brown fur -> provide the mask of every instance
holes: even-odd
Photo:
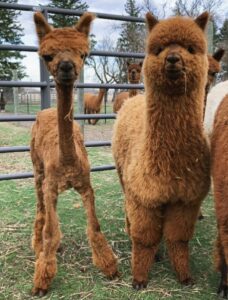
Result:
[[[100,89],[98,95],[96,95],[89,93],[85,93],[84,96],[84,113],[87,114],[96,114],[100,113],[102,104],[102,101],[106,91],[105,89]],[[89,124],[95,125],[98,121],[100,119],[88,119]]]
[[[207,100],[207,96],[210,89],[212,85],[215,81],[216,75],[221,71],[220,60],[221,60],[223,56],[225,51],[223,49],[219,48],[213,55],[207,55],[208,59],[208,70],[207,83],[205,89],[204,104],[203,117],[204,119]],[[204,218],[201,208],[200,210],[198,219],[200,220]]]
[[[33,294],[41,296],[45,295],[57,271],[56,252],[59,246],[61,236],[56,208],[58,195],[61,192],[72,187],[81,194],[88,220],[87,233],[90,245],[92,249],[93,262],[106,275],[111,277],[117,273],[117,261],[100,228],[95,212],[94,199],[94,193],[90,181],[90,168],[87,155],[78,124],[73,121],[73,85],[83,65],[84,59],[89,50],[89,43],[88,36],[91,23],[94,17],[92,13],[85,13],[80,19],[76,26],[71,28],[53,29],[46,21],[40,12],[34,14],[35,23],[40,45],[39,53],[44,59],[47,67],[55,79],[57,94],[57,109],[51,108],[38,113],[36,121],[32,129],[31,156],[34,168],[35,181],[37,196],[37,209],[34,226],[33,246],[36,256]]]
[[[209,62],[208,69],[208,73],[207,82],[205,90],[204,107],[204,115],[206,106],[207,98],[208,93],[213,83],[215,82],[216,76],[221,70],[221,67],[220,62],[225,52],[226,51],[221,48],[219,48],[213,55],[209,55],[208,53],[208,64]]]
[[[228,286],[227,276],[228,268],[228,92],[220,104],[217,110],[215,118],[213,131],[211,141],[212,174],[214,187],[214,197],[218,230],[216,246],[215,253],[215,259],[217,271],[221,273],[221,281],[219,285],[218,291],[223,297],[227,298]]]
[[[208,65],[206,53],[206,41],[203,31],[209,18],[207,13],[202,14],[194,21],[188,18],[176,17],[158,22],[149,12],[146,20],[150,30],[147,41],[146,54],[143,68],[145,84],[145,95],[138,95],[125,103],[119,112],[114,128],[113,144],[112,148],[117,169],[123,188],[125,196],[126,222],[128,232],[132,241],[132,258],[133,288],[140,289],[147,285],[149,270],[162,237],[164,236],[171,262],[181,283],[186,284],[192,283],[189,267],[189,255],[188,244],[194,233],[194,226],[198,215],[200,204],[207,194],[210,186],[210,165],[209,148],[203,133],[202,123],[203,113],[203,103]]]
[[[128,82],[132,84],[139,84],[141,79],[142,62],[138,63],[131,63],[127,62],[128,70]],[[122,92],[117,94],[114,100],[113,107],[113,112],[116,113],[117,113],[125,101],[125,100],[134,96],[138,94],[138,90],[134,89],[130,89],[129,92]]]

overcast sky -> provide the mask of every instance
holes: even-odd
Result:
[[[89,6],[89,10],[95,12],[101,12],[115,14],[126,15],[124,7],[126,0],[87,0],[86,2]],[[92,31],[95,35],[98,42],[103,38],[107,36],[111,37],[115,41],[118,36],[118,31],[114,29],[116,25],[122,23],[119,21],[115,21],[100,19],[97,18],[93,23]],[[23,12],[19,19],[23,26],[24,30],[24,37],[22,38],[25,45],[37,45],[37,39],[34,26],[32,17],[33,13],[31,12]],[[26,56],[22,63],[26,66],[26,70],[28,77],[23,79],[26,81],[30,80],[35,81],[40,81],[39,66],[39,62],[38,58],[37,53],[23,52]],[[221,23],[228,14],[228,1],[224,0],[222,7],[219,14],[221,18]],[[48,2],[48,0],[27,0],[26,4],[35,6],[40,5],[46,5]],[[163,1],[159,0],[152,0],[151,3],[154,8],[159,10]],[[85,72],[86,82],[91,82],[95,80],[89,71]],[[136,3],[140,6],[143,2],[143,0],[136,0]],[[175,0],[169,0],[169,6],[171,7]],[[23,0],[19,0],[18,3],[25,4],[25,1]]]

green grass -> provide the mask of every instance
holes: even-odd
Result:
[[[177,282],[175,274],[172,270],[164,248],[162,247],[163,260],[155,264],[151,270],[149,283],[147,289],[136,293],[131,286],[131,271],[130,267],[131,245],[127,236],[124,231],[124,220],[123,197],[115,170],[95,173],[91,175],[96,198],[96,211],[103,230],[119,259],[119,269],[122,275],[118,280],[109,281],[92,265],[90,248],[89,248],[85,231],[86,227],[86,218],[79,195],[69,190],[60,195],[58,203],[58,211],[63,237],[62,241],[63,251],[58,255],[58,272],[47,295],[42,299],[64,299],[69,300],[78,299],[107,300],[114,299],[118,300],[181,299],[189,300],[196,299],[216,299],[216,290],[218,282],[218,275],[214,272],[213,261],[213,246],[216,232],[216,228],[212,195],[208,196],[203,206],[204,220],[197,223],[195,236],[191,243],[191,268],[196,284],[192,287],[183,287]],[[35,196],[33,180],[4,181],[0,182],[0,300],[22,300],[31,299],[31,292],[34,267],[34,254],[31,249],[30,244],[35,208]],[[27,144],[28,140],[28,128],[11,125],[0,124],[0,141],[4,140],[4,145]],[[22,166],[29,172],[31,165],[28,157],[20,157],[20,162],[16,161],[19,154],[5,154],[0,156],[0,166],[7,167],[12,172],[19,171]],[[92,165],[108,164],[113,163],[110,148],[89,149],[89,157]]]

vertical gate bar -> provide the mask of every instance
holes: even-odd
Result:
[[[47,84],[47,86],[43,87],[41,87],[41,110],[48,108],[51,106],[50,88],[50,84],[49,73],[46,68],[42,59],[40,57],[40,76],[41,82],[45,81]],[[46,9],[44,9],[43,12],[44,15],[47,20],[48,20],[48,13]]]
[[[77,91],[77,104],[78,108],[77,110],[78,114],[84,114],[84,103],[83,99],[84,97],[84,89],[82,88],[78,88]],[[84,83],[84,67],[83,67],[80,73],[79,78],[79,83]],[[84,136],[84,120],[78,120],[81,130],[81,131]]]

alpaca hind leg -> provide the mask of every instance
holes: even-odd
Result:
[[[57,198],[57,185],[54,178],[45,179],[44,197],[45,205],[45,223],[43,229],[43,250],[36,261],[35,267],[34,282],[33,295],[44,296],[46,293],[57,271],[56,252],[58,248],[60,241],[61,233],[60,233],[58,217],[56,212]]]
[[[199,209],[199,205],[185,205],[179,202],[175,204],[171,204],[166,207],[164,218],[164,224],[163,231],[166,242],[169,255],[172,264],[177,274],[179,281],[183,284],[188,285],[193,283],[190,273],[189,266],[189,248],[188,244],[193,235],[194,231],[194,226],[198,216]]]
[[[43,228],[45,221],[45,209],[43,193],[43,189],[42,189],[44,178],[44,174],[42,170],[38,171],[35,171],[35,183],[37,199],[37,203],[36,214],[34,224],[34,229],[32,241],[32,248],[34,249],[36,256],[36,258],[38,258],[41,251],[42,251],[43,245],[43,241],[42,234]]]
[[[89,243],[92,249],[92,256],[94,265],[98,267],[105,275],[111,279],[118,275],[117,264],[117,260],[103,233],[101,232],[99,223],[95,213],[94,194],[92,187],[90,187],[83,191],[78,191],[82,197],[87,216],[87,232]]]
[[[221,276],[221,277],[217,292],[222,298],[227,298],[228,292],[227,272],[228,270],[226,261],[223,247],[221,243],[220,235],[218,232],[218,235],[215,248],[215,261],[217,270],[220,272]]]
[[[126,201],[126,207],[128,218],[130,225],[130,231],[132,243],[132,266],[133,280],[132,284],[134,289],[139,290],[146,287],[148,282],[148,276],[149,270],[154,261],[155,255],[157,251],[159,242],[160,242],[162,234],[162,221],[160,211],[156,209],[151,210],[140,205]]]

